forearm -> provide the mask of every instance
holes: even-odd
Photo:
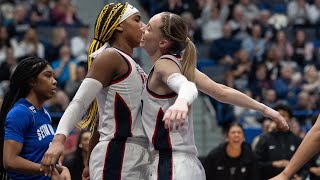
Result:
[[[40,164],[35,163],[31,161],[25,159],[19,156],[16,156],[16,157],[9,160],[7,164],[6,162],[5,165],[6,170],[7,170],[23,174],[28,175],[43,175],[45,174],[41,171],[40,170]]]
[[[319,115],[316,123],[307,134],[300,145],[296,152],[283,172],[286,176],[290,177],[292,176],[306,163],[314,156],[319,152],[320,142],[320,129],[319,131],[320,125],[320,117]]]
[[[233,105],[251,109],[261,112],[263,112],[267,107],[267,106],[255,100],[250,97],[239,91],[221,84],[220,85],[221,89],[222,87],[222,91],[223,91],[221,96],[216,96],[215,100],[216,99],[224,103],[232,104]]]
[[[94,148],[99,142],[100,135],[97,129],[98,120],[96,123],[95,129],[89,143],[88,155],[86,165],[90,165],[89,164],[91,153],[92,152]]]

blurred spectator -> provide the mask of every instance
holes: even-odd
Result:
[[[293,119],[290,124],[289,127],[290,125],[290,131],[295,135],[298,137],[301,137],[299,138],[303,139],[305,135],[305,133],[298,121],[297,121],[294,119]]]
[[[16,49],[18,43],[17,42],[14,38],[9,38],[8,32],[6,27],[4,26],[0,26],[0,63],[4,62],[6,57],[6,52],[8,48],[11,48]]]
[[[280,75],[281,67],[282,55],[281,50],[276,48],[277,47],[271,47],[267,52],[266,56],[265,65],[266,65],[268,74],[267,77],[271,79],[269,80],[276,80]]]
[[[195,19],[199,19],[201,16],[203,9],[205,9],[212,0],[194,0],[196,1],[191,1],[192,3],[189,8],[188,11],[190,11],[193,15]],[[226,1],[230,1],[228,0],[223,0]]]
[[[0,81],[10,80],[11,75],[15,69],[18,63],[15,57],[14,56],[14,49],[10,47],[8,48],[6,48],[5,61],[1,63],[0,68]]]
[[[271,45],[271,41],[274,37],[276,33],[276,31],[274,27],[269,23],[270,15],[270,11],[266,10],[261,10],[260,13],[259,18],[255,21],[260,25],[261,29],[261,34],[265,41],[265,46],[268,47]]]
[[[57,27],[53,29],[52,33],[52,37],[51,41],[46,48],[46,59],[50,62],[59,58],[59,52],[61,47],[69,44],[69,40],[65,28],[61,27]]]
[[[279,51],[276,52],[280,53],[280,59],[284,60],[290,60],[293,54],[293,48],[291,44],[287,39],[286,34],[285,35],[284,31],[278,31],[276,35],[276,38],[272,46],[273,47]]]
[[[265,41],[262,37],[261,39],[261,28],[259,24],[255,24],[257,25],[253,25],[251,29],[251,36],[245,39],[242,43],[242,48],[243,48],[249,53],[250,59],[259,61],[260,62],[264,53],[265,49]]]
[[[214,179],[235,180],[233,179],[242,180],[255,180],[259,179],[258,174],[255,157],[249,145],[244,142],[245,141],[244,132],[240,124],[235,123],[231,123],[227,128],[225,133],[226,141],[210,152],[208,156],[204,159],[203,163],[206,173],[206,178],[209,180]]]
[[[29,28],[29,30],[25,33],[24,37],[20,43],[19,43],[17,48],[16,50],[16,54],[19,59],[23,59],[24,57],[31,56],[36,56],[42,58],[44,58],[45,54],[45,50],[43,45],[39,40],[35,29],[33,28]]]
[[[306,65],[304,69],[304,76],[302,84],[302,90],[308,92],[313,95],[318,95],[320,92],[320,74],[317,69],[314,65]]]
[[[240,0],[239,5],[241,8],[242,6],[244,16],[250,21],[251,21],[258,18],[259,16],[259,12],[260,14],[259,10],[256,5],[251,2],[251,0]]]
[[[6,55],[5,61],[0,64],[0,99],[4,100],[3,99],[4,96],[9,89],[9,81],[13,72],[17,66],[18,63],[15,57],[14,56],[14,49],[9,47],[9,48],[6,49]]]
[[[162,1],[162,2],[158,7],[157,13],[163,12],[167,11],[178,15],[182,14],[183,12],[187,10],[182,1],[183,0],[165,0],[167,1]]]
[[[51,65],[55,73],[55,77],[57,80],[57,87],[61,88],[62,89],[64,88],[65,84],[68,80],[73,80],[73,82],[76,78],[76,69],[77,65],[75,60],[71,58],[71,56],[70,47],[65,45],[66,46],[62,46],[60,50],[60,55],[58,59],[52,62],[52,65]]]
[[[294,110],[299,111],[311,111],[313,109],[311,97],[309,93],[304,91],[302,91],[298,93],[297,98],[297,103],[294,109]]]
[[[80,64],[78,67],[77,65],[76,76],[75,80],[68,80],[65,85],[64,91],[65,91],[69,98],[69,99],[73,99],[73,98],[76,93],[82,82],[85,78],[87,73],[87,68],[85,64],[85,63]]]
[[[87,51],[90,45],[91,41],[89,34],[89,27],[88,25],[84,25],[79,28],[79,34],[71,39],[71,49],[73,57],[79,62],[86,62],[87,60]]]
[[[308,23],[308,12],[310,8],[309,4],[304,0],[292,0],[290,3],[289,1],[287,15],[288,15],[289,21],[292,24],[304,24]]]
[[[19,4],[15,6],[14,17],[11,22],[8,23],[7,28],[8,26],[8,31],[10,35],[10,37],[14,37],[15,38],[19,41],[22,39],[26,31],[28,31],[30,24],[28,17],[26,15],[26,10],[24,6],[20,4]]]
[[[292,67],[290,66],[283,66],[281,70],[281,76],[277,79],[275,80],[274,85],[275,90],[279,99],[284,100],[288,103],[291,104],[295,104],[296,102],[296,97],[298,90],[299,92],[299,87],[297,87],[292,77],[294,73]]]
[[[237,39],[242,40],[248,37],[249,35],[247,31],[251,26],[251,21],[245,16],[243,11],[243,7],[242,7],[238,5],[236,6],[235,6],[233,10],[232,19],[228,22],[230,25],[232,32],[232,36],[233,36]]]
[[[68,97],[65,92],[61,90],[57,90],[57,92],[51,99],[46,102],[46,106],[50,113],[51,112],[60,112],[60,113],[64,112],[69,104],[70,101]],[[61,117],[54,117],[58,119],[54,119],[53,121],[57,120],[57,123]],[[54,118],[53,116],[52,118]]]
[[[76,14],[76,8],[71,4],[70,0],[58,0],[53,8],[51,13],[52,15],[53,23],[57,25],[80,25],[81,23]]]
[[[225,4],[220,4],[220,8],[218,8],[216,3],[208,3],[206,7],[205,6],[202,12],[201,17],[199,20],[199,23],[201,28],[203,41],[207,43],[211,43],[213,41],[222,37],[222,28],[226,21],[228,17],[230,11],[226,0],[225,2],[224,0]]]
[[[228,65],[232,65],[234,63],[234,59],[233,59],[235,54],[240,48],[240,43],[242,43],[238,40],[235,40],[231,35],[231,28],[229,24],[224,24],[222,31],[223,31],[223,37],[216,40],[211,44],[211,50],[210,55],[211,53],[211,58],[217,61],[218,63],[220,60],[220,63]]]
[[[256,66],[258,67],[250,69],[254,72],[251,72],[252,76],[251,74],[252,77],[249,78],[249,85],[251,92],[252,90],[252,95],[254,99],[261,101],[262,94],[264,90],[271,88],[272,86],[270,79],[268,77],[267,67],[264,63],[258,65]]]
[[[259,142],[261,136],[262,136],[268,133],[269,132],[271,132],[270,125],[272,122],[272,120],[268,119],[264,119],[262,123],[262,131],[260,135],[256,136],[253,140],[251,144],[252,150],[254,150],[255,151],[257,143]]]
[[[51,25],[50,10],[51,12],[49,5],[49,0],[35,0],[37,1],[33,4],[32,5],[30,11],[30,17],[31,24],[36,25]]]
[[[14,0],[2,0],[0,3],[0,13],[2,17],[0,18],[2,18],[0,22],[3,22],[4,25],[6,25],[11,22],[14,16],[15,4],[13,1]]]
[[[314,4],[310,5],[309,11],[307,12],[308,14],[308,16],[310,23],[314,24],[318,24],[320,23],[319,19],[320,21],[320,0],[314,0]]]
[[[286,166],[298,147],[301,141],[301,138],[294,135],[291,131],[283,132],[276,130],[277,131],[267,133],[267,134],[261,136],[259,141],[256,146],[256,150],[255,150],[258,160],[258,164],[260,168],[260,172],[262,176],[262,180],[266,180],[279,174]],[[290,124],[292,117],[292,113],[291,109],[287,106],[279,105],[273,108],[278,111],[284,118]],[[299,174],[302,178],[303,174]]]
[[[313,43],[307,42],[306,43],[306,39],[305,32],[302,30],[298,30],[296,33],[295,39],[293,43],[293,55],[291,59],[295,62],[302,68],[313,60],[314,48]]]
[[[243,49],[240,49],[236,54],[236,60],[234,64],[232,65],[231,70],[234,77],[234,84],[235,88],[241,91],[248,89],[248,77],[249,73],[251,70],[251,62],[249,59],[248,53]]]
[[[82,178],[82,172],[87,161],[89,148],[89,143],[91,135],[90,131],[88,130],[82,130],[79,135],[78,137],[78,141],[76,145],[76,150],[74,153],[67,156],[66,157],[63,162],[63,165],[67,167],[69,169],[71,176],[72,179],[75,180],[81,180]]]
[[[274,89],[264,89],[263,92],[263,103],[269,107],[274,107],[276,103],[277,99],[276,93]]]

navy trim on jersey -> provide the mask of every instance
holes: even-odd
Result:
[[[121,175],[124,156],[125,150],[127,137],[132,137],[132,133],[131,129],[132,125],[132,119],[131,112],[128,106],[120,95],[120,94],[116,93],[114,103],[114,114],[116,127],[115,128],[114,138],[108,144],[106,153],[105,158],[103,173],[103,180],[110,180],[121,179]]]
[[[116,93],[114,103],[114,115],[116,127],[114,135],[114,138],[118,140],[126,140],[127,137],[133,137],[131,129],[132,127],[132,117],[130,109],[126,103],[120,95],[121,94]]]
[[[110,86],[110,85],[118,83],[124,80],[130,75],[132,71],[132,67],[130,62],[127,58],[117,51],[125,62],[127,63],[128,67],[128,71],[123,75],[117,79],[113,80],[112,79],[108,85]]]
[[[164,122],[162,121],[164,114],[162,108],[160,108],[157,115],[156,124],[154,132],[152,139],[152,145],[153,143],[155,149],[160,151],[159,152],[158,175],[157,178],[159,180],[172,180],[173,169],[172,158],[172,146],[170,138],[170,134],[169,130],[164,128]]]
[[[110,141],[108,145],[105,157],[105,161],[103,171],[103,180],[121,180],[121,175],[123,162],[125,150],[126,144],[125,146],[125,141],[118,141],[115,139],[114,139]]]
[[[172,98],[176,96],[178,95],[174,92],[170,93],[171,94],[160,95],[156,93],[149,89],[148,85],[149,79],[149,78],[147,79],[146,88],[148,93],[155,98],[162,99],[167,99]],[[153,67],[149,74],[149,76],[150,78],[154,70],[154,67]]]

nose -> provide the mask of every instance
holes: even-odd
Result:
[[[57,80],[54,78],[52,78],[52,84],[55,85],[57,84]]]
[[[142,25],[140,29],[142,32],[145,32],[146,24],[142,23]]]

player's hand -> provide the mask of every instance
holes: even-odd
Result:
[[[181,98],[177,98],[174,104],[168,108],[164,115],[163,120],[165,123],[165,128],[168,129],[168,128],[171,130],[175,128],[176,129],[183,125],[187,116],[189,108],[186,100]]]
[[[89,167],[90,166],[86,165],[83,170],[82,176],[82,180],[90,180],[89,171]]]
[[[263,112],[262,112],[264,116],[269,118],[274,121],[277,125],[277,129],[278,128],[283,131],[285,131],[289,130],[289,127],[285,119],[281,116],[279,112],[274,110],[274,109],[267,107],[266,107]]]
[[[64,166],[62,166],[62,172],[60,173],[60,177],[65,180],[71,180],[71,176],[70,172],[68,168]]]
[[[64,149],[64,145],[63,142],[53,140],[51,144],[46,152],[43,157],[41,161],[41,166],[40,170],[44,172],[45,176],[51,176],[54,171],[56,162],[57,162],[60,157],[63,153]],[[58,136],[63,136],[59,134]],[[56,134],[55,136],[57,136]]]
[[[289,180],[289,176],[288,178],[285,174],[281,173],[280,174],[270,179],[271,180]]]

